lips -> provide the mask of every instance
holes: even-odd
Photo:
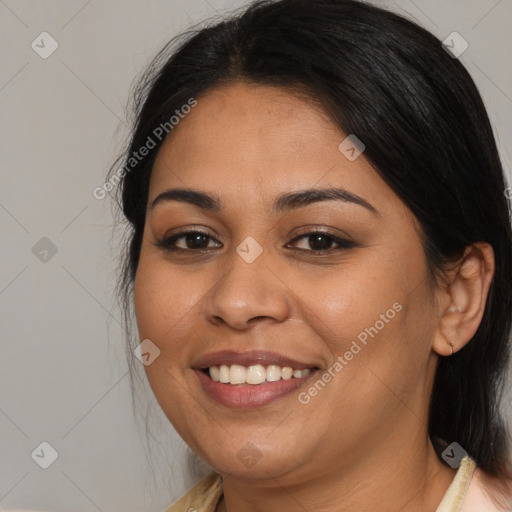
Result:
[[[231,351],[220,351],[198,358],[193,367],[204,392],[218,402],[231,408],[251,408],[266,405],[299,389],[319,369],[311,363],[302,361],[277,353],[266,351],[248,351],[243,353]],[[260,372],[265,374],[265,370],[272,370],[265,375],[257,376],[255,381],[251,375]],[[235,370],[236,379],[233,379],[233,374],[229,370]],[[278,369],[280,375],[275,375]]]

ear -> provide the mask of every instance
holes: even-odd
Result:
[[[454,269],[448,271],[445,284],[436,291],[439,314],[438,323],[432,347],[439,355],[449,356],[459,350],[469,342],[476,332],[483,316],[490,286],[495,268],[494,252],[491,245],[485,242],[477,242],[465,248],[464,254]]]

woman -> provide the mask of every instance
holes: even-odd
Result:
[[[135,105],[136,123],[121,167],[110,175],[108,183],[120,182],[122,210],[131,226],[122,286],[128,315],[133,300],[139,337],[134,347],[162,410],[191,449],[215,470],[167,511],[440,511],[511,511],[512,480],[507,431],[498,411],[508,359],[512,304],[511,274],[512,236],[504,176],[490,125],[479,93],[464,66],[431,33],[395,14],[355,0],[281,0],[257,2],[244,12],[188,36],[176,49],[171,42],[162,50],[138,90]]]

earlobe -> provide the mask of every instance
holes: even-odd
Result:
[[[495,267],[494,252],[491,245],[485,242],[478,242],[466,248],[463,256],[454,269],[450,270],[447,274],[447,284],[443,290],[439,290],[439,302],[442,306],[432,347],[434,351],[443,356],[450,356],[465,346],[472,338],[476,332],[484,314],[487,298]]]
[[[454,342],[450,339],[444,336],[438,338],[436,335],[432,348],[438,355],[445,356],[451,356],[461,348],[461,347],[456,346]]]

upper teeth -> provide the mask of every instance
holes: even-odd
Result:
[[[212,366],[209,369],[209,374],[213,381],[232,384],[260,384],[266,381],[271,382],[280,380],[281,378],[287,380],[293,377],[298,378],[304,377],[310,373],[310,369],[296,369],[294,370],[290,367],[283,367],[276,365],[271,365],[265,366],[258,364],[247,367],[235,364],[230,366],[226,365]]]

